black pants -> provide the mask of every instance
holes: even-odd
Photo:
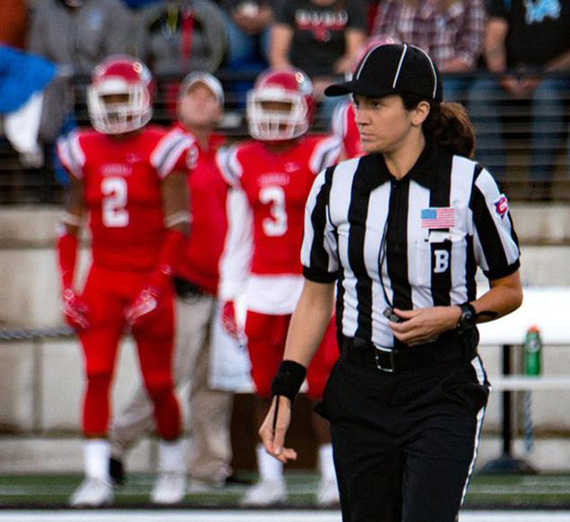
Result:
[[[338,481],[344,522],[455,522],[473,466],[488,393],[488,384],[479,358],[454,364],[436,365],[391,374],[383,372],[353,359],[344,351],[331,374],[319,412],[330,420],[335,465]]]

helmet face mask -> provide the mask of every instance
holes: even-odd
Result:
[[[310,80],[300,70],[292,69],[271,70],[261,75],[252,90],[248,93],[247,104],[247,114],[250,134],[253,138],[263,141],[285,141],[294,139],[303,135],[308,131],[311,123],[314,104],[312,96],[313,90]]]
[[[137,130],[145,126],[150,120],[152,116],[151,81],[151,74],[143,63],[135,59],[127,56],[118,56],[109,58],[96,67],[91,84],[87,90],[87,101],[89,114],[93,127],[98,131],[105,134],[123,134]]]

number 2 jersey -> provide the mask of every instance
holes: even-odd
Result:
[[[245,292],[245,305],[248,310],[268,314],[289,314],[294,310],[302,288],[302,267],[300,261],[300,251],[303,233],[305,204],[316,175],[322,170],[337,161],[340,149],[338,138],[307,135],[297,140],[291,148],[281,153],[272,152],[263,142],[252,141],[234,145],[219,159],[222,174],[232,189],[228,197],[228,232],[221,263],[220,299],[230,300]]]
[[[74,132],[68,137],[59,141],[57,149],[60,160],[70,174],[84,183],[84,201],[89,213],[89,227],[91,232],[93,264],[110,269],[141,272],[152,270],[156,265],[166,230],[164,222],[161,187],[163,180],[173,172],[186,172],[194,167],[197,151],[193,137],[179,129],[169,131],[149,126],[132,136],[121,140],[90,130]]]

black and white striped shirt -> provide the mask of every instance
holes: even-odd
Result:
[[[307,202],[305,218],[305,232],[301,255],[305,278],[318,282],[332,282],[337,280],[337,317],[344,336],[368,339],[379,346],[394,347],[394,337],[383,312],[388,306],[407,310],[442,305],[452,305],[474,300],[476,296],[475,272],[478,266],[491,281],[513,273],[520,267],[518,242],[508,210],[508,202],[489,173],[475,162],[428,145],[410,172],[398,182],[389,172],[381,154],[374,154],[346,161],[324,171],[317,177]]]

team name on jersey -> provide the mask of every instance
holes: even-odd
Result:
[[[131,165],[127,164],[115,163],[108,163],[110,164],[105,164],[101,166],[101,176],[114,176],[127,177],[132,174],[132,169]]]
[[[289,185],[290,181],[290,177],[288,174],[280,173],[267,173],[262,175],[258,178],[258,182],[259,186],[275,186],[273,185],[284,186]]]

